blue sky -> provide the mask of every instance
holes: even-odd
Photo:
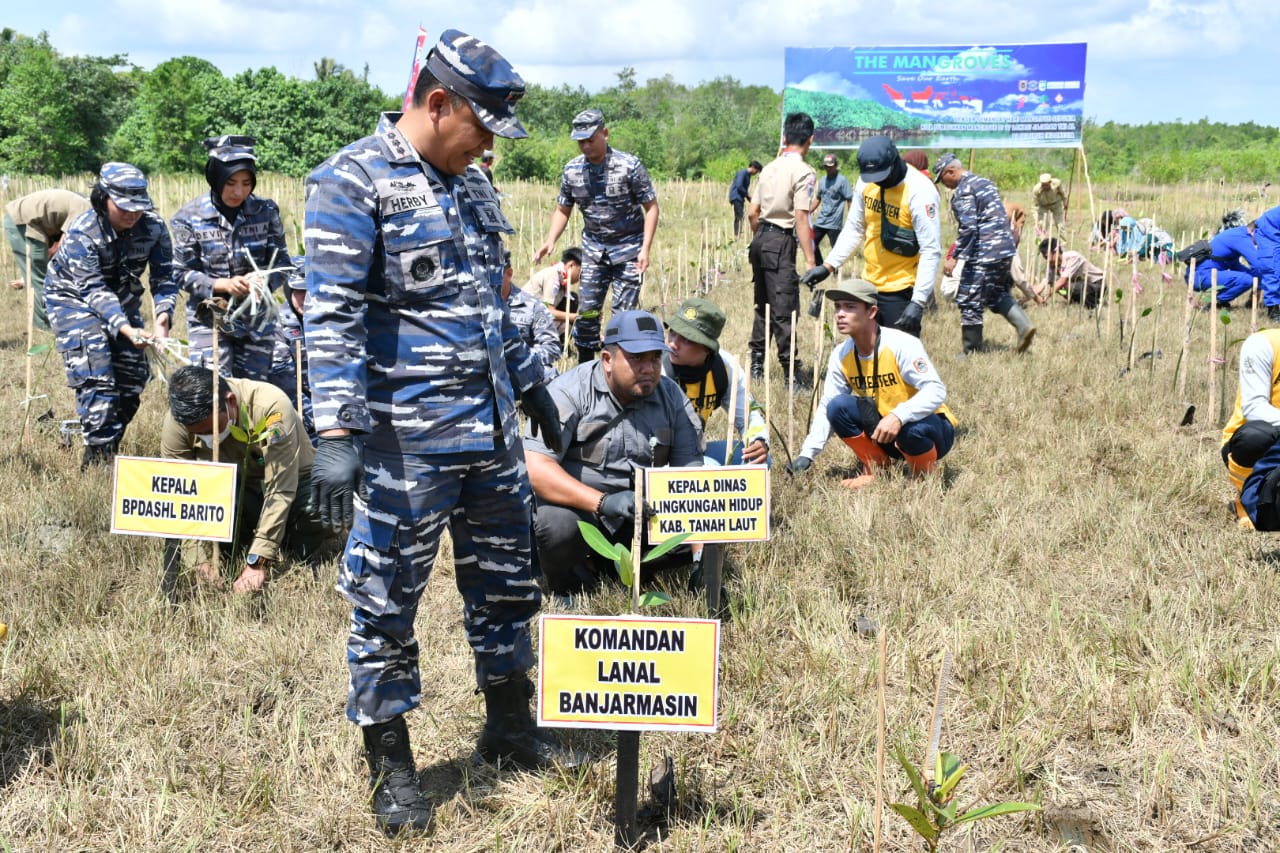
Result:
[[[622,66],[634,66],[640,80],[667,75],[689,85],[723,75],[781,90],[784,47],[1085,41],[1088,45],[1087,117],[1133,123],[1199,118],[1280,126],[1280,15],[1273,0],[1076,0],[1069,2],[978,0],[926,3],[915,0],[805,0],[801,3],[709,0],[490,0],[469,4],[434,4],[399,0],[100,0],[81,2],[8,3],[0,24],[32,36],[45,29],[55,47],[66,54],[125,55],[145,69],[174,56],[192,55],[207,59],[227,73],[272,65],[288,75],[310,78],[314,61],[326,55],[359,72],[367,63],[371,81],[390,92],[403,92],[418,24],[433,34],[453,26],[488,40],[508,57],[527,80],[551,86],[565,83],[595,90],[611,83]]]

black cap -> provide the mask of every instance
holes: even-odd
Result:
[[[857,153],[857,160],[861,179],[867,183],[876,183],[885,179],[891,172],[899,161],[900,157],[897,147],[888,136],[878,135],[869,138],[860,144]]]

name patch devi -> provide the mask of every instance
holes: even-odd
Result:
[[[653,509],[648,531],[649,540],[653,545],[685,532],[692,534],[685,540],[688,544],[769,540],[770,495],[768,469],[762,465],[716,467],[656,468],[645,469],[645,503]]]
[[[719,623],[715,620],[658,619],[635,616],[607,617],[548,614],[540,617],[538,721],[542,726],[638,730],[715,731],[718,688]]]
[[[224,541],[232,539],[233,505],[238,469],[236,465],[194,461],[130,457],[116,457],[111,533]]]

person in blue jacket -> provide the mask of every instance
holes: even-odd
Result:
[[[1261,262],[1257,243],[1254,237],[1255,223],[1226,229],[1220,232],[1210,240],[1210,257],[1196,264],[1194,290],[1210,292],[1216,274],[1218,304],[1223,307],[1240,295],[1248,293],[1256,279],[1260,280],[1266,268]],[[1190,265],[1187,265],[1185,276],[1190,276]]]

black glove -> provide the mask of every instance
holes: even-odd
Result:
[[[897,325],[898,329],[914,336],[919,337],[921,332],[921,325],[923,310],[919,304],[913,301],[906,306],[900,316]]]
[[[541,428],[543,443],[556,454],[560,453],[563,449],[561,426],[558,409],[546,386],[541,384],[524,391],[520,403],[522,411],[529,417],[531,423],[530,435],[536,438]]]
[[[785,472],[792,475],[800,474],[808,470],[812,466],[812,461],[809,457],[799,456],[792,461],[786,464],[784,467]]]
[[[820,264],[808,270],[801,276],[800,281],[812,290],[815,286],[829,277],[831,273],[830,269],[824,264]]]
[[[349,435],[344,436],[320,437],[311,471],[311,503],[318,515],[321,524],[338,534],[351,526],[354,519],[353,494],[356,489],[360,489],[363,495],[363,464],[355,449],[353,437]]]
[[[601,500],[597,513],[604,518],[622,521],[630,520],[634,517],[636,494],[632,489],[608,494]]]

